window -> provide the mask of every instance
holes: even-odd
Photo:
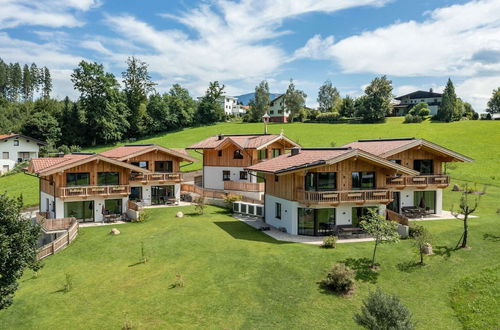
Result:
[[[375,180],[375,172],[352,172],[352,189],[372,189],[376,187]]]
[[[119,173],[117,172],[98,172],[98,185],[118,185],[119,183]]]
[[[362,221],[364,217],[368,215],[370,210],[378,211],[377,210],[379,209],[376,207],[353,207],[352,210],[352,226],[357,227],[359,226],[360,221]]]
[[[275,218],[280,219],[281,219],[282,215],[281,203],[275,203]]]
[[[90,185],[90,173],[86,172],[88,173],[67,173],[66,176],[67,186],[81,186]]]
[[[336,220],[336,209],[334,208],[310,209],[312,208],[298,208],[298,235],[321,236],[330,235],[334,234],[335,230]]]
[[[270,110],[269,112],[270,114],[274,114],[274,110]]]
[[[248,172],[244,171],[240,171],[240,180],[247,180],[248,178]]]
[[[173,162],[171,161],[155,161],[155,172],[170,173],[174,172],[173,171]]]
[[[414,160],[414,170],[415,170],[419,172],[423,175],[429,174],[433,174],[433,160],[427,160]]]
[[[131,162],[131,164],[141,168],[144,169],[148,169],[149,167],[148,161],[141,161],[137,162]]]
[[[218,156],[218,157],[222,157],[222,150],[218,150],[218,154],[217,152]]]
[[[9,159],[9,152],[3,152],[2,154],[2,158],[5,159]]]
[[[13,143],[14,146],[19,146],[19,140],[14,140]]]
[[[336,172],[312,172],[306,174],[305,181],[305,189],[308,191],[329,191],[336,190]]]
[[[129,196],[129,198],[130,200],[139,201],[142,199],[142,187],[131,187],[131,193]]]
[[[109,200],[105,200],[105,210],[107,214],[121,214],[122,212],[122,199],[111,199]]]
[[[279,182],[279,176],[275,175],[274,177],[274,181],[277,182]]]
[[[25,161],[30,159],[30,153],[28,152],[19,152],[18,155],[18,161],[20,162]]]
[[[241,151],[242,150],[237,149],[239,150],[235,150],[233,155],[233,159],[243,159],[243,155]]]
[[[393,160],[389,160],[392,162],[396,164],[401,165],[401,160],[395,160],[397,159]]]
[[[283,112],[283,110],[278,110],[278,114],[282,114]]]
[[[281,155],[281,149],[272,149],[272,158],[273,158],[277,157]]]
[[[416,206],[426,210],[427,211],[433,214],[437,213],[436,212],[436,192],[434,191],[415,191],[414,194],[414,206]]]
[[[258,159],[260,160],[264,160],[268,158],[268,153],[267,149],[260,149],[262,150],[258,150]]]
[[[229,181],[230,179],[230,171],[223,171],[223,181]]]

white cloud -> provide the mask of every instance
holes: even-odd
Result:
[[[42,26],[51,27],[74,27],[81,26],[85,23],[76,16],[77,12],[84,12],[100,5],[98,1],[94,0],[4,0],[0,0],[0,29],[16,27],[22,25]]]
[[[85,48],[99,52],[103,54],[110,55],[113,53],[110,50],[103,46],[103,45],[100,41],[94,40],[86,40],[81,42],[81,46]]]
[[[497,77],[491,76],[493,77],[479,77],[468,79],[456,85],[456,92],[459,97],[468,102],[472,105],[475,110],[481,112],[486,109],[488,100],[489,100],[492,94],[492,91],[500,86],[500,77],[496,76]]]
[[[324,39],[322,39],[320,35],[316,35],[308,40],[305,46],[296,50],[293,58],[296,59],[304,58],[321,59],[328,59],[330,55],[330,50],[334,43],[334,39],[332,35]]]
[[[400,76],[436,76],[459,75],[468,76],[491,70],[500,71],[500,37],[500,0],[480,0],[438,9],[425,14],[430,17],[422,22],[412,21],[397,23],[343,39],[332,45],[330,38],[322,39],[316,36],[311,39],[315,49],[319,49],[328,57],[337,61],[346,73],[376,73]],[[477,54],[486,54],[487,59],[481,56]],[[313,58],[319,56],[313,52]]]

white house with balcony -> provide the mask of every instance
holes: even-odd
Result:
[[[431,115],[437,114],[438,109],[442,102],[442,94],[433,92],[432,88],[428,91],[421,91],[421,90],[400,96],[395,98],[395,102],[393,104],[393,114],[396,116],[402,116],[406,115],[411,108],[415,105],[419,103],[423,102],[427,103]]]
[[[38,158],[40,146],[46,145],[46,143],[30,137],[20,134],[6,134],[4,135],[0,135],[0,151],[2,156],[0,160],[0,167],[1,175],[13,169],[18,163],[31,160],[33,158]]]

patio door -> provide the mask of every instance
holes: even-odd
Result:
[[[304,208],[298,208],[298,235],[317,236],[322,236],[331,235],[333,232],[335,224],[335,216],[336,210],[333,208],[318,209]]]
[[[176,197],[175,196],[175,192],[174,187],[173,185],[170,185],[166,186],[153,186],[151,187],[151,191],[152,199],[151,197],[152,205],[162,205],[166,203],[167,199]]]
[[[64,217],[75,217],[78,221],[85,222],[91,222],[95,221],[94,214],[94,201],[78,201],[74,202],[64,202]]]
[[[415,191],[414,194],[414,206],[419,207],[424,209],[428,212],[434,214],[436,213],[436,191]]]
[[[399,192],[392,192],[393,200],[393,201],[388,204],[387,205],[387,209],[388,209],[394,212],[399,213],[400,211],[400,199],[401,193]]]

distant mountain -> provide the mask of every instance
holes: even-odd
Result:
[[[235,96],[238,98],[238,102],[244,103],[242,104],[247,106],[250,101],[250,100],[254,98],[255,93],[248,93],[239,96]],[[270,100],[272,100],[280,95],[282,95],[278,93],[270,93]]]

